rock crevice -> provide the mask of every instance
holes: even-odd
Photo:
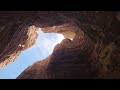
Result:
[[[67,79],[76,78],[74,79],[81,78],[120,78],[120,59],[119,61],[120,55],[120,36],[119,38],[120,30],[120,26],[119,11],[113,12],[115,11],[28,11],[30,12],[24,11],[4,11],[6,12],[1,11],[0,14],[0,68],[15,60],[21,52],[22,51],[28,48],[34,44],[37,37],[36,29],[41,28],[43,32],[48,33],[54,32],[55,33],[60,33],[64,35],[66,39],[64,39],[61,43],[56,45],[53,52],[50,57],[49,57],[42,61],[39,61],[34,64],[26,69],[25,70],[18,78],[18,79],[25,78],[31,78],[50,79],[50,78],[54,79],[58,78]],[[73,40],[68,39],[73,37]]]

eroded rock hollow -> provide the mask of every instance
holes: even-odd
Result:
[[[51,32],[63,34],[65,38],[61,43],[56,45],[52,54],[44,60],[43,61],[39,61],[30,66],[26,69],[21,74],[17,79],[87,79],[110,78],[114,79],[120,78],[120,12],[118,11],[63,11],[10,11],[1,11],[0,14],[0,68],[4,67],[5,66],[16,59],[22,51],[32,46],[35,42],[38,35],[37,35],[36,31],[39,27],[40,28],[46,33],[51,33]],[[68,39],[73,37],[73,40]]]

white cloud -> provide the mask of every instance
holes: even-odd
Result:
[[[39,36],[36,42],[36,45],[40,48],[41,52],[41,53],[45,54],[49,54],[47,55],[51,54],[56,44],[60,43],[64,38],[65,37],[61,34],[51,33],[45,33],[39,29],[38,32]],[[47,56],[46,55],[46,57],[47,57]]]

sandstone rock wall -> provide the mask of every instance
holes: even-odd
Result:
[[[30,23],[28,19],[27,16],[22,15],[18,15],[20,14],[16,12],[17,13],[12,12],[8,13],[4,12],[0,12],[0,68],[1,68],[9,63],[14,61],[21,52],[22,51],[28,48],[34,44],[37,37],[36,28],[35,29],[33,25],[31,29],[30,27]],[[25,19],[23,19],[24,17]]]
[[[14,12],[8,11],[10,12],[0,12],[0,63],[0,67],[2,67],[6,65],[5,61],[9,63],[9,62],[13,61],[13,58],[8,59],[8,55],[13,57],[14,56],[18,57],[17,53],[33,45],[33,43],[37,37],[36,30],[36,29],[31,32],[30,33],[28,27],[32,26],[36,28],[41,27],[44,32],[49,33],[53,32],[58,33],[64,33],[69,32],[73,32],[72,38],[74,35],[74,37],[73,41],[72,41],[68,39],[63,40],[60,44],[56,45],[53,52],[50,57],[46,60],[40,61],[27,68],[18,78],[40,78],[44,79],[51,78],[53,79],[58,78],[65,78],[63,79],[70,78],[120,78],[120,59],[119,61],[120,55],[120,26],[119,11],[64,11],[34,11],[28,12],[24,11],[18,12]],[[8,49],[7,45],[11,46],[12,48],[14,45],[14,49],[9,47]],[[24,48],[19,47],[19,46],[23,46]],[[28,33],[32,34],[30,35],[26,34]],[[14,38],[14,35],[18,35],[16,36]],[[11,39],[13,41],[10,43]],[[19,31],[20,29],[20,32],[16,32]],[[69,37],[69,34],[68,36],[65,37]]]
[[[53,14],[52,12],[45,12],[29,11],[1,11],[0,14],[0,68],[7,65],[8,63],[12,62],[18,57],[21,52],[22,51],[30,47],[34,44],[37,37],[38,36],[36,31],[38,27],[43,27],[52,25],[56,24],[56,22],[56,21],[49,20]],[[48,20],[49,22],[46,21]],[[59,23],[58,23],[57,24],[61,24]]]

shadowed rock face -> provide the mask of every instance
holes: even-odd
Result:
[[[55,32],[56,33],[62,33],[66,38],[59,44],[55,46],[53,53],[49,57],[42,61],[39,61],[34,64],[26,69],[18,78],[18,79],[22,79],[22,78],[26,79],[28,78],[35,79],[33,78],[46,79],[69,79],[76,78],[74,79],[83,78],[120,78],[120,39],[119,35],[120,33],[120,21],[119,17],[120,12],[106,11],[43,11],[36,11],[38,12],[33,11],[29,12],[25,11],[15,12],[11,11],[7,12],[6,11],[4,12],[0,12],[0,67],[2,67],[11,62],[15,60],[15,59],[20,53],[22,51],[28,48],[33,45],[37,37],[37,35],[36,31],[38,27],[42,28],[43,31],[47,33]],[[68,40],[67,37],[74,37],[73,41],[72,42],[69,38]]]
[[[34,45],[35,41],[37,37],[38,36],[36,31],[38,27],[44,27],[51,26],[55,24],[59,25],[60,24],[64,22],[58,23],[57,24],[55,20],[49,20],[52,19],[51,16],[54,13],[46,12],[38,12],[30,11],[32,12],[18,11],[1,11],[0,14],[0,68],[7,65],[9,63],[14,61],[18,56],[21,52],[22,51]],[[47,16],[50,15],[50,17]],[[46,20],[47,18],[48,20],[48,21]]]
[[[18,78],[19,79],[23,79],[27,78],[34,79],[40,78],[38,79],[78,79],[91,78],[95,78],[94,72],[92,71],[91,70],[91,66],[90,64],[91,62],[88,50],[87,50],[90,45],[90,44],[86,46],[80,46],[83,42],[81,39],[81,44],[75,43],[76,42],[69,40],[71,39],[64,39],[61,43],[56,45],[52,54],[52,55],[45,59],[46,60],[36,62],[36,63],[26,69]],[[87,43],[86,44],[91,41],[87,40],[83,43]],[[74,46],[76,45],[77,47]]]

